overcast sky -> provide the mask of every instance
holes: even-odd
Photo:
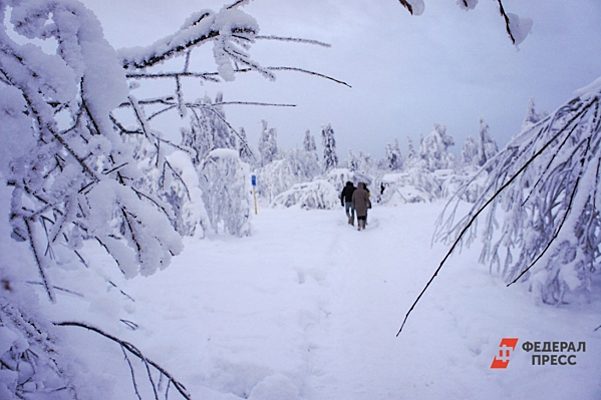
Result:
[[[352,89],[328,81],[292,72],[281,72],[273,83],[255,74],[239,75],[234,83],[201,86],[195,82],[187,86],[187,96],[193,99],[222,90],[226,100],[239,100],[292,103],[299,105],[294,109],[229,106],[226,110],[228,118],[235,127],[244,126],[252,144],[256,146],[262,118],[278,129],[280,144],[284,147],[300,145],[305,130],[310,129],[317,137],[323,124],[331,123],[335,131],[341,158],[345,158],[349,149],[366,151],[377,157],[382,157],[385,144],[398,138],[404,149],[407,135],[415,140],[432,129],[434,123],[445,124],[460,149],[466,136],[477,134],[481,116],[490,124],[492,134],[502,145],[518,131],[530,98],[534,98],[539,109],[551,111],[570,98],[574,91],[601,75],[601,0],[504,0],[507,10],[535,20],[532,32],[517,50],[509,41],[494,0],[480,0],[476,9],[468,12],[461,10],[454,0],[427,0],[425,13],[419,17],[410,16],[397,0],[254,0],[243,9],[259,21],[261,33],[319,39],[332,44],[331,49],[307,45],[261,41],[252,48],[251,54],[264,66],[295,66],[318,71],[348,82]],[[108,40],[117,48],[150,43],[178,28],[190,12],[205,8],[218,9],[225,2],[213,0],[130,0],[118,2],[101,0],[83,0],[100,18]],[[209,47],[198,53],[195,65],[204,71],[215,70]]]

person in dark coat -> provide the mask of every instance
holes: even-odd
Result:
[[[354,225],[354,216],[355,212],[352,203],[352,198],[353,194],[356,189],[352,182],[347,181],[345,186],[342,191],[340,196],[341,204],[345,209],[346,214],[348,219],[348,224]]]
[[[367,211],[371,206],[370,198],[369,193],[366,189],[365,183],[359,182],[357,189],[353,192],[352,199],[352,204],[357,216],[358,230],[365,229],[367,218]]]

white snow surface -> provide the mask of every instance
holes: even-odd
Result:
[[[343,210],[262,209],[253,219],[253,236],[240,238],[224,237],[202,240],[188,237],[183,254],[174,258],[170,267],[151,276],[127,281],[114,277],[121,287],[135,298],[137,302],[102,315],[97,312],[100,296],[89,305],[77,297],[62,293],[58,305],[48,311],[55,321],[66,318],[89,322],[131,342],[181,380],[195,398],[220,400],[323,399],[367,400],[408,399],[593,399],[601,393],[600,334],[592,331],[599,323],[599,298],[593,298],[593,304],[552,307],[535,304],[525,286],[507,287],[477,263],[477,249],[454,256],[428,291],[398,338],[394,336],[406,311],[439,262],[446,248],[442,245],[429,246],[433,223],[443,204],[436,202],[393,207],[377,206],[370,211],[367,229],[359,233],[347,223]],[[103,378],[94,382],[103,399],[135,398],[120,348],[99,338],[91,345],[91,334],[74,328],[67,328],[69,345],[84,358],[80,369],[93,368]],[[587,341],[586,353],[578,353],[576,366],[531,366],[529,353],[522,351],[520,345],[525,341]],[[491,370],[489,366],[503,336],[520,338],[507,370]],[[117,321],[121,318],[132,320],[141,327],[134,331]],[[99,252],[96,263],[110,262]],[[142,370],[139,376],[139,385],[145,379]]]

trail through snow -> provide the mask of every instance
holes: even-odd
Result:
[[[601,394],[600,334],[591,331],[599,323],[599,314],[591,304],[584,310],[573,305],[559,308],[537,305],[524,287],[507,288],[477,262],[477,250],[469,250],[454,257],[421,302],[399,338],[394,337],[404,313],[431,274],[446,248],[442,245],[430,246],[432,227],[441,204],[373,208],[367,229],[361,233],[346,224],[343,211],[262,210],[253,222],[253,235],[246,238],[187,239],[185,252],[169,268],[150,277],[123,283],[136,300],[136,306],[120,317],[134,320],[141,326],[136,332],[114,323],[115,330],[161,362],[186,384],[195,399],[250,399],[254,400],[315,399],[375,400],[386,399],[523,399],[526,394],[531,398],[560,399],[572,398],[589,399]],[[507,370],[488,369],[502,337],[547,341],[587,341],[587,352],[579,354],[577,366],[531,366],[530,355],[517,349]]]

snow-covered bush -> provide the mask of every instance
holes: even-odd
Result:
[[[289,207],[296,206],[305,209],[331,209],[337,207],[340,202],[337,191],[332,184],[325,180],[320,179],[312,182],[300,183],[295,185],[290,189],[276,196],[271,205],[274,207]]]
[[[233,149],[217,149],[210,152],[202,163],[200,170],[202,195],[211,227],[215,233],[226,233],[238,236],[244,236],[250,234],[250,226],[249,222],[251,202],[250,197],[250,189],[248,181],[249,172],[247,165],[241,161],[237,151]]]

